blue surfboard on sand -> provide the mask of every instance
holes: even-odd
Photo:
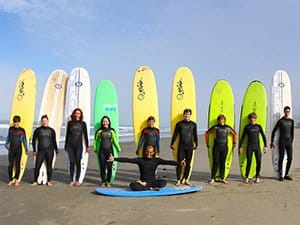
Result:
[[[183,194],[195,192],[199,191],[203,189],[203,186],[199,185],[194,185],[192,186],[167,186],[157,191],[157,190],[138,191],[134,191],[128,188],[104,188],[100,187],[95,189],[98,194],[107,196],[118,197],[151,197],[166,196]]]

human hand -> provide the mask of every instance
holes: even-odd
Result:
[[[113,162],[114,160],[114,158],[112,154],[110,154],[109,159],[108,158],[107,162]]]
[[[241,146],[239,149],[239,154],[242,154],[243,150],[243,148]]]
[[[87,153],[90,153],[90,147],[87,147],[86,150]]]
[[[186,166],[186,159],[183,159],[180,163],[181,166]]]
[[[264,147],[263,150],[264,154],[268,153],[267,152],[267,147]]]

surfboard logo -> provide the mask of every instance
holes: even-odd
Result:
[[[256,112],[257,106],[257,104],[255,100],[252,107],[253,112]]]
[[[182,100],[184,97],[184,95],[183,82],[181,77],[180,79],[177,83],[176,86],[178,91],[177,96],[176,96],[178,100]]]
[[[145,96],[145,92],[143,84],[142,77],[138,80],[137,84],[138,92],[137,99],[141,101],[143,100]]]
[[[220,103],[220,110],[223,114],[224,110],[224,103],[223,98]]]
[[[62,85],[60,84],[56,84],[55,87],[57,89],[61,89],[62,87]]]
[[[23,80],[19,82],[18,87],[18,91],[17,100],[22,101],[25,94],[24,90],[24,86],[25,86],[24,80]]]
[[[282,82],[281,82],[277,84],[279,85],[278,86],[281,88],[285,87],[285,84]]]
[[[80,81],[77,81],[75,84],[76,87],[80,87],[84,84]]]
[[[108,104],[106,105],[104,105],[104,111],[107,112],[116,112],[117,110],[117,109],[116,105],[112,105]]]

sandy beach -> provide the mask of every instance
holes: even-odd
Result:
[[[99,186],[100,179],[97,167],[96,156],[92,151],[90,155],[88,171],[82,186],[78,188],[66,186],[69,179],[66,152],[61,151],[53,175],[53,187],[42,186],[32,187],[31,183],[33,178],[33,157],[30,155],[24,177],[19,187],[8,187],[6,184],[8,180],[7,169],[7,156],[0,156],[0,225],[21,224],[51,225],[60,224],[102,224],[106,225],[119,224],[133,225],[138,224],[153,224],[157,225],[164,224],[213,224],[248,225],[299,224],[298,215],[300,208],[300,168],[299,157],[300,139],[299,141],[300,130],[295,130],[294,156],[291,174],[294,180],[281,182],[277,181],[273,176],[270,150],[263,156],[262,165],[262,182],[258,184],[253,183],[243,184],[239,171],[237,149],[236,147],[228,185],[218,183],[211,185],[204,184],[210,176],[207,154],[203,136],[200,137],[200,145],[197,150],[191,180],[193,184],[204,185],[204,190],[191,194],[166,197],[144,198],[120,198],[100,196],[95,193],[95,187]],[[129,182],[138,178],[138,169],[136,165],[119,163],[118,172],[114,186],[127,187]],[[159,166],[158,176],[163,177],[168,181],[168,185],[175,185],[175,168],[171,166]],[[172,155],[169,146],[170,139],[161,139],[161,157],[165,159],[171,159]],[[121,143],[122,151],[119,156],[134,157],[134,143]]]

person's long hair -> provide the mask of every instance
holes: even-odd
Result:
[[[100,129],[103,130],[104,129],[108,129],[104,127],[103,124],[103,120],[106,119],[109,121],[108,128],[111,129],[112,129],[111,126],[111,122],[109,117],[107,116],[103,116],[101,119],[100,125]]]
[[[75,119],[75,113],[76,111],[80,111],[81,115],[79,120],[82,121],[83,121],[83,113],[81,109],[79,108],[75,108],[72,112],[71,117],[71,121],[73,121],[74,123]]]

